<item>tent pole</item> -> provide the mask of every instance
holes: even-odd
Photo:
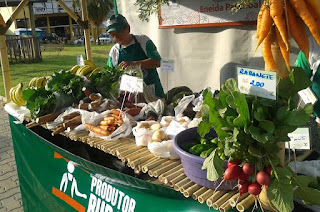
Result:
[[[3,78],[5,94],[5,98],[6,98],[5,102],[9,102],[10,100],[9,92],[11,88],[11,80],[10,69],[9,65],[7,49],[4,35],[0,35],[0,51],[1,65]]]
[[[84,29],[85,45],[86,52],[87,58],[88,60],[92,60],[91,43],[90,38],[90,34],[89,27],[87,27]],[[88,16],[87,9],[86,0],[81,0],[82,16],[82,21],[84,21],[84,22],[88,21]]]

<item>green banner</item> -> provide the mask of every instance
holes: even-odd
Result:
[[[140,212],[177,211],[210,211],[205,204],[201,204],[191,198],[185,198],[182,194],[164,186],[156,185],[107,168],[83,159],[66,151],[42,138],[21,124],[13,124],[14,118],[9,116],[15,155],[22,198],[24,211],[60,211],[90,211],[94,212],[105,211],[129,212],[136,211]]]

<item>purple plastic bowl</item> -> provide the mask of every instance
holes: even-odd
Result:
[[[180,156],[182,165],[184,169],[185,174],[190,180],[199,185],[204,186],[211,189],[215,189],[220,183],[222,179],[219,179],[215,181],[211,181],[207,180],[207,170],[202,170],[201,168],[205,159],[187,152],[182,149],[181,146],[186,145],[195,141],[195,139],[199,137],[196,127],[194,128],[187,129],[181,132],[175,137],[173,147],[176,153]],[[219,186],[217,190],[233,190],[238,183],[235,181],[226,181]],[[217,136],[216,132],[212,129],[206,136],[211,137],[215,137]]]

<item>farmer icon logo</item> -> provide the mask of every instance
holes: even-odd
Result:
[[[81,197],[85,199],[87,199],[87,195],[85,194],[80,193],[78,190],[77,182],[75,178],[72,174],[74,171],[75,167],[74,162],[70,161],[69,161],[67,166],[68,172],[64,173],[62,177],[62,179],[60,185],[60,191],[62,191],[65,193],[68,186],[68,182],[70,182],[72,183],[71,188],[71,197],[73,198],[74,193],[76,194],[74,195]]]
[[[67,170],[64,174],[63,172],[61,179],[59,189],[55,187],[52,187],[52,194],[66,203],[78,211],[83,212],[85,211],[85,207],[75,200],[74,198],[78,199],[80,198],[87,199],[87,195],[80,192],[78,187],[78,183],[73,173],[74,173],[76,167],[76,163],[65,158],[61,155],[59,153],[55,152],[54,154],[54,158],[59,159],[64,159],[67,163]]]

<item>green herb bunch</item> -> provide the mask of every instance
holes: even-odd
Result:
[[[280,211],[293,211],[293,188],[298,185],[295,195],[302,198],[306,203],[310,202],[319,204],[319,200],[310,197],[310,192],[318,198],[320,194],[319,192],[309,187],[309,183],[303,183],[302,178],[295,176],[293,172],[287,167],[278,167],[280,161],[278,155],[280,148],[277,144],[289,141],[288,133],[292,132],[299,126],[306,124],[310,118],[313,111],[313,105],[307,104],[300,109],[297,92],[310,86],[311,82],[306,76],[304,70],[294,67],[290,73],[288,79],[280,79],[277,84],[277,100],[270,100],[240,93],[235,79],[229,79],[221,86],[219,99],[213,98],[209,91],[204,92],[204,101],[201,113],[203,120],[198,127],[198,133],[203,138],[212,128],[217,132],[218,147],[206,159],[202,168],[207,170],[207,179],[213,181],[222,177],[224,173],[225,159],[232,161],[238,161],[241,167],[244,163],[249,163],[255,166],[255,173],[249,179],[252,183],[256,181],[256,173],[263,170],[267,167],[272,167],[271,177],[271,181],[267,191],[268,198],[275,207]]]
[[[39,117],[53,112],[56,112],[66,107],[71,106],[73,102],[76,102],[84,98],[84,94],[82,90],[85,84],[84,80],[85,79],[72,73],[68,72],[62,70],[53,74],[51,78],[47,83],[46,88],[42,87],[35,89],[29,88],[23,91],[23,96],[27,101],[26,107],[30,110],[31,116],[33,118]]]
[[[113,95],[117,95],[119,85],[119,81],[120,77],[122,74],[121,70],[121,66],[119,66],[115,68],[113,68],[106,66],[101,72],[97,72],[92,74],[90,78],[90,82],[88,86],[88,87],[91,92],[98,92],[103,96],[107,98],[109,98],[113,96]]]

